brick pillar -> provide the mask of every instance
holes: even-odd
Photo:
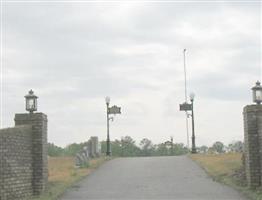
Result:
[[[15,126],[28,124],[32,125],[32,157],[33,161],[32,165],[33,169],[33,180],[32,178],[33,194],[35,195],[39,195],[46,188],[48,176],[47,155],[47,117],[45,114],[41,113],[31,113],[27,114],[16,114],[15,117]]]
[[[244,121],[244,131],[245,153],[245,170],[247,182],[249,187],[254,188],[259,187],[261,184],[261,170],[262,162],[261,163],[262,154],[261,156],[262,150],[261,146],[262,142],[262,105],[248,105],[246,106],[245,106],[243,111]]]

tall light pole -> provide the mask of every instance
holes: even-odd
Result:
[[[195,94],[193,93],[191,93],[190,96],[190,98],[192,109],[191,117],[192,121],[192,151],[190,152],[195,153],[197,153],[196,149],[195,140],[195,136],[194,121],[194,106],[193,106]]]
[[[109,156],[111,155],[110,137],[109,134],[109,121],[112,120],[113,122],[113,117],[108,116],[111,114],[117,115],[115,114],[121,114],[121,107],[119,107],[115,105],[111,107],[109,107],[110,101],[110,97],[107,96],[105,99],[106,103],[106,107],[107,121],[107,144],[106,155]]]
[[[107,142],[106,155],[109,156],[111,155],[110,144],[109,128],[109,109],[110,97],[107,96],[105,99],[107,108],[106,107],[107,121]]]
[[[185,103],[187,103],[187,81],[186,66],[186,56],[185,58],[186,49],[183,50],[184,64],[184,77],[185,93]],[[186,125],[187,141],[187,147],[189,150],[189,137],[188,122],[188,115],[187,111],[185,111],[186,117]]]

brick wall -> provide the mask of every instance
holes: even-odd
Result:
[[[0,197],[1,200],[17,199],[21,198],[22,199],[33,194],[32,185],[32,156],[32,128],[29,124],[29,126],[20,126],[13,128],[4,129],[0,130],[0,159],[1,157],[0,174],[1,180],[0,184],[1,188]]]
[[[36,113],[32,114],[16,114],[15,119],[15,127],[13,128],[4,129],[0,130],[0,200],[15,200],[28,199],[29,196],[34,195],[38,195],[45,189],[48,175],[47,168],[47,116],[42,113]]]

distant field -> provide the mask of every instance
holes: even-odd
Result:
[[[48,160],[48,186],[47,190],[42,196],[38,198],[34,198],[33,200],[55,200],[69,187],[74,183],[87,175],[100,165],[108,159],[104,157],[103,157],[96,159],[90,161],[90,165],[88,167],[82,168],[75,168],[74,163],[74,158],[72,157],[50,157]]]

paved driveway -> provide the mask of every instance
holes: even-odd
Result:
[[[236,191],[224,185],[218,183],[209,178],[201,168],[188,158],[185,156],[179,156],[177,157],[152,157],[130,158],[120,158],[109,161],[103,165],[84,180],[67,191],[61,200],[96,199],[175,199],[179,200],[182,199],[215,200],[221,199],[226,200],[242,200],[247,199]]]

